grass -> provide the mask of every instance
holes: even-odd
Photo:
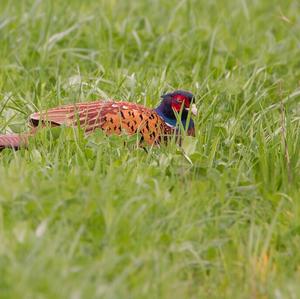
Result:
[[[136,102],[152,107],[157,104],[161,93],[179,88],[190,90],[196,95],[199,116],[196,120],[197,138],[185,140],[182,151],[172,143],[165,147],[149,149],[148,153],[135,147],[135,139],[125,137],[109,138],[98,132],[86,139],[80,132],[66,129],[52,133],[47,130],[34,138],[29,149],[16,152],[5,150],[0,153],[0,298],[246,298],[300,298],[300,191],[299,187],[300,145],[299,101],[300,97],[300,7],[298,1],[211,1],[183,0],[179,2],[165,0],[121,1],[33,1],[1,0],[0,7],[0,128],[1,133],[25,131],[29,113],[33,111],[67,103],[105,98],[114,98]]]

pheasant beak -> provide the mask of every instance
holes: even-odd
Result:
[[[191,111],[191,113],[195,116],[196,116],[198,112],[197,108],[195,104],[192,104],[190,108],[184,108],[189,111],[190,109]]]

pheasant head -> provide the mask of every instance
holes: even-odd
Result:
[[[189,120],[188,129],[194,129],[194,123],[192,119],[189,119],[189,110],[193,115],[197,115],[197,109],[195,103],[195,99],[192,93],[186,91],[178,90],[173,92],[162,95],[162,100],[159,106],[155,110],[160,117],[164,120],[166,124],[172,127],[177,127],[178,117],[180,115],[182,124],[186,128],[187,121]]]

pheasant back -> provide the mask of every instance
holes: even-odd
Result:
[[[119,135],[123,132],[129,135],[140,133],[141,139],[149,144],[154,144],[159,143],[168,136],[174,133],[174,129],[167,125],[161,117],[157,114],[155,110],[144,107],[144,106],[127,102],[101,101],[95,101],[97,102],[83,103],[63,106],[39,113],[35,113],[30,116],[30,120],[33,126],[37,126],[41,123],[42,124],[49,123],[54,126],[64,125],[69,126],[80,126],[87,134],[97,129],[103,129],[108,135],[115,134]]]

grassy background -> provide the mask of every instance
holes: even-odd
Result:
[[[276,298],[300,298],[300,193],[299,186],[300,140],[299,136],[300,114],[300,9],[298,1],[249,0],[217,1],[182,0],[178,2],[165,0],[121,1],[62,1],[16,1],[0,0],[0,132],[25,131],[28,115],[33,111],[65,103],[105,98],[115,98],[155,106],[163,92],[179,88],[190,90],[196,95],[200,113],[197,121],[197,138],[185,140],[184,151],[171,144],[167,147],[150,149],[148,154],[134,147],[135,140],[126,137],[108,138],[99,132],[86,140],[79,131],[65,130],[51,135],[47,130],[33,140],[29,150],[16,152],[6,150],[0,153],[0,298]]]

